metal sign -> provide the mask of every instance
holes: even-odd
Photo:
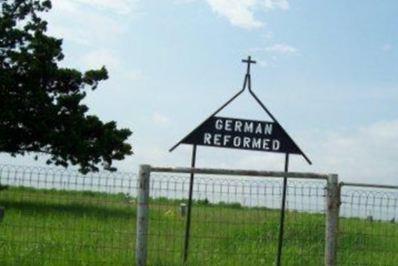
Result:
[[[257,96],[251,89],[251,79],[250,70],[251,64],[257,63],[249,56],[247,60],[242,60],[242,62],[247,63],[247,70],[242,89],[218,109],[195,129],[171,148],[169,151],[171,152],[181,144],[186,144],[227,148],[262,151],[265,152],[274,152],[288,154],[295,154],[302,155],[307,162],[311,164],[310,160],[283,128],[273,115],[265,106]],[[273,121],[260,121],[221,117],[215,116],[247,89],[257,103],[270,118]]]
[[[247,60],[242,60],[242,62],[247,63],[247,70],[242,89],[212,114],[195,129],[171,148],[170,153],[181,144],[189,144],[193,146],[192,153],[191,167],[195,168],[197,146],[206,146],[236,149],[250,150],[266,152],[285,153],[285,165],[284,170],[288,173],[289,157],[290,154],[295,154],[302,155],[309,164],[311,164],[309,158],[305,155],[272,114],[251,89],[251,84],[250,65],[257,63],[249,56]],[[244,92],[246,88],[257,103],[272,121],[264,121],[250,120],[217,116],[217,114]],[[287,186],[287,178],[283,178],[283,186],[279,233],[279,238],[277,250],[276,263],[277,266],[281,266],[282,249]],[[185,264],[188,257],[189,241],[191,222],[191,214],[194,176],[193,171],[190,176],[187,217],[186,222],[183,259]]]
[[[187,144],[218,147],[270,152],[297,154],[302,154],[302,152],[290,137],[286,133],[282,127],[278,123],[272,122],[231,118],[213,116],[209,118],[196,129],[183,139],[181,143]]]

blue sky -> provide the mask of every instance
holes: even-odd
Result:
[[[398,184],[398,66],[398,4],[397,0],[370,1],[339,0],[333,1],[298,0],[58,0],[53,0],[54,9],[47,15],[50,33],[63,38],[66,58],[62,64],[83,70],[107,65],[111,78],[86,98],[91,111],[105,120],[116,120],[120,126],[130,128],[135,132],[130,141],[134,145],[135,155],[117,164],[122,170],[135,171],[140,163],[186,166],[190,163],[190,147],[181,147],[170,154],[167,150],[225,101],[241,88],[245,67],[240,60],[250,54],[259,62],[252,70],[253,89],[315,164],[309,167],[301,157],[293,158],[291,170],[305,171],[336,172],[344,180]],[[282,170],[284,157],[280,155],[208,148],[199,148],[197,166]],[[268,119],[248,96],[245,95],[224,113],[245,118]],[[2,160],[11,163],[41,164],[28,157],[13,159],[2,155]]]

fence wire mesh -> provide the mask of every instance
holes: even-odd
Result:
[[[135,208],[136,178],[135,174],[121,173],[113,174],[107,173],[93,174],[85,176],[73,171],[68,171],[49,168],[36,168],[9,166],[0,166],[0,207],[4,207],[4,216],[0,224],[0,265],[131,265],[134,260],[135,230]]]
[[[341,192],[340,227],[338,249],[338,261],[339,265],[378,265],[389,266],[398,265],[398,190],[378,188],[363,188],[352,186],[347,187],[343,186]]]
[[[133,173],[111,173],[103,172],[84,176],[74,171],[61,169],[2,165],[0,169],[0,209],[5,211],[0,213],[0,265],[135,265],[137,175]],[[263,178],[196,175],[194,184],[191,234],[188,261],[188,265],[273,265],[276,256],[282,187],[282,181],[277,178]],[[338,254],[338,265],[397,265],[398,257],[398,191],[378,188],[343,187],[341,193],[341,203]],[[325,181],[298,181],[289,179],[282,265],[320,265],[324,264],[325,228]],[[182,174],[156,174],[152,173],[150,187],[150,215],[148,253],[148,265],[181,265],[183,256],[189,176]]]
[[[194,184],[191,232],[188,261],[188,265],[273,265],[276,257],[282,189],[282,181],[277,179],[270,179],[247,177],[221,177],[195,176]],[[324,207],[325,181],[289,181],[288,186],[283,265],[322,265],[324,260],[324,226],[325,222]],[[151,188],[150,192],[152,199],[150,208],[149,251],[149,265],[180,265],[183,257],[187,199],[189,187],[189,175],[172,175],[151,174]]]

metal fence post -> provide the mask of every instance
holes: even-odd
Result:
[[[325,266],[337,266],[337,252],[338,230],[339,217],[340,201],[340,187],[338,181],[338,175],[332,174],[328,176],[327,180],[326,197],[326,223],[325,256]]]
[[[149,165],[140,165],[139,172],[138,188],[137,199],[137,214],[136,249],[136,266],[145,266],[147,261],[147,245],[148,235],[149,213],[149,207],[150,173],[150,169],[151,169]]]

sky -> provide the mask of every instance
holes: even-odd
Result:
[[[129,141],[133,146],[135,155],[115,164],[123,171],[136,171],[141,163],[162,166],[190,166],[191,146],[181,146],[170,154],[167,150],[187,134],[241,88],[245,72],[241,59],[251,55],[258,63],[252,67],[253,89],[291,136],[314,163],[310,167],[301,156],[292,156],[289,170],[328,173],[337,173],[342,181],[377,183],[398,185],[398,15],[398,1],[346,0],[324,1],[310,0],[53,0],[53,9],[45,16],[49,23],[49,33],[63,39],[65,58],[61,65],[84,70],[106,66],[111,77],[95,91],[89,93],[85,101],[91,112],[105,121],[115,120],[120,127],[129,128],[134,132]],[[199,147],[197,157],[197,167],[283,170],[284,156],[279,154]],[[246,93],[221,114],[241,118],[270,120]],[[43,165],[43,157],[36,162],[29,156],[13,158],[2,154],[2,163]]]

